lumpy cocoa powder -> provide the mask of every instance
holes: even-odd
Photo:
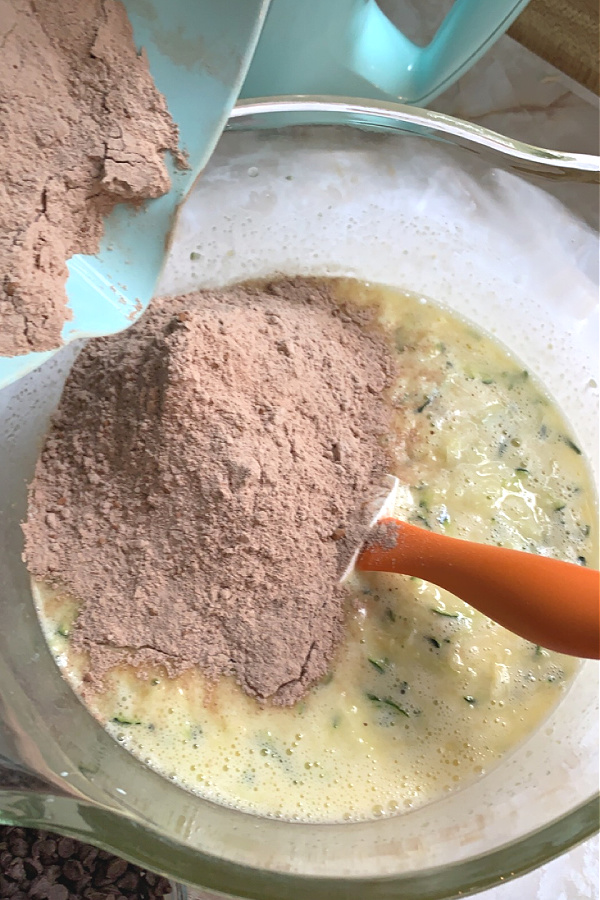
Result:
[[[336,303],[330,282],[294,279],[158,300],[138,323],[122,334],[89,342],[75,363],[44,444],[30,491],[25,557],[32,574],[72,593],[82,603],[73,633],[74,647],[89,652],[89,678],[99,683],[107,669],[124,661],[142,668],[160,663],[171,676],[197,665],[210,677],[231,674],[248,693],[283,704],[294,702],[312,682],[326,672],[343,631],[345,591],[338,581],[362,535],[366,516],[364,507],[389,464],[383,438],[390,426],[390,408],[386,393],[394,372],[388,341],[368,310]]]
[[[97,252],[105,217],[121,201],[139,202],[166,193],[170,183],[163,152],[170,149],[181,163],[177,150],[177,131],[163,98],[154,86],[145,55],[137,52],[127,14],[121,3],[109,0],[0,0],[0,351],[1,357],[51,349],[60,345],[62,325],[69,316],[65,286],[67,275],[66,259],[75,254]]]

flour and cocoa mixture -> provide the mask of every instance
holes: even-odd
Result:
[[[58,347],[62,326],[67,317],[65,283],[68,274],[65,259],[77,253],[96,253],[102,232],[102,219],[117,203],[157,197],[168,191],[170,182],[163,156],[165,149],[177,154],[177,131],[162,96],[155,89],[144,54],[138,55],[123,4],[110,0],[0,0],[0,143],[0,355],[9,356]]]
[[[90,652],[89,679],[98,682],[110,667],[124,661],[137,665],[163,664],[171,676],[198,664],[210,678],[232,674],[248,693],[280,703],[293,703],[328,667],[343,630],[345,590],[337,583],[363,533],[365,510],[375,484],[391,466],[381,438],[390,429],[390,406],[385,392],[393,377],[392,357],[385,334],[373,324],[371,311],[337,304],[327,283],[295,278],[262,286],[248,285],[157,300],[141,320],[124,333],[90,342],[76,361],[48,433],[31,488],[26,534],[26,560],[33,575],[53,582],[83,601],[73,634],[74,647]]]

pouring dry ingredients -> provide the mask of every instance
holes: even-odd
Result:
[[[44,444],[30,489],[25,551],[43,629],[57,663],[90,710],[129,751],[179,785],[216,801],[258,814],[307,821],[357,820],[387,815],[425,803],[482,775],[542,722],[564,695],[578,662],[512,634],[454,596],[419,578],[361,572],[339,582],[368,528],[370,505],[386,472],[401,480],[396,514],[424,529],[596,567],[596,518],[591,481],[579,447],[542,387],[502,347],[440,307],[395,290],[344,280],[283,279],[157,300],[139,322],[121,334],[88,342],[73,367]]]
[[[59,347],[63,324],[72,317],[64,287],[68,276],[66,259],[78,253],[97,253],[103,231],[103,219],[123,200],[139,206],[145,199],[158,197],[169,191],[171,181],[163,153],[168,150],[179,165],[186,165],[178,149],[178,131],[152,79],[145,54],[138,54],[125,8],[118,0],[48,0],[34,4],[24,0],[0,0],[2,131],[3,150],[0,159],[0,356],[12,356]]]

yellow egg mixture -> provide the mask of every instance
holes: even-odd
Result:
[[[267,816],[314,821],[357,820],[392,814],[428,802],[483,774],[541,723],[565,693],[578,661],[545,650],[516,637],[450,594],[415,578],[374,574],[352,580],[347,635],[327,677],[293,708],[262,707],[228,679],[210,685],[197,670],[170,680],[158,669],[145,681],[127,666],[110,672],[103,692],[85,696],[87,705],[115,739],[144,762],[182,786],[218,802]],[[496,343],[439,306],[392,289],[341,280],[336,287],[343,298],[376,307],[397,348],[399,372],[393,395],[399,412],[391,444],[402,486],[397,513],[422,527],[465,538],[562,558],[583,565],[596,565],[596,519],[593,489],[583,456],[561,416],[540,385]],[[48,643],[65,676],[78,691],[87,660],[70,649],[69,635],[78,610],[75,601],[35,584],[38,611]]]

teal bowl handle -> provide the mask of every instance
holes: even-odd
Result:
[[[418,46],[406,37],[385,15],[373,0],[270,0],[268,12],[241,94],[242,99],[295,94],[325,94],[423,105],[444,89],[478,59],[509,26],[529,0],[456,0],[431,42],[425,47]]]
[[[527,4],[529,0],[456,0],[431,42],[426,47],[419,47],[407,39],[385,15],[374,0],[368,0],[356,19],[350,38],[348,67],[384,94],[404,102],[424,105],[448,86],[477,61],[509,26]]]
[[[432,41],[422,52],[420,91],[422,101],[427,102],[432,95],[440,92],[476,62],[510,26],[530,0],[456,0]]]

